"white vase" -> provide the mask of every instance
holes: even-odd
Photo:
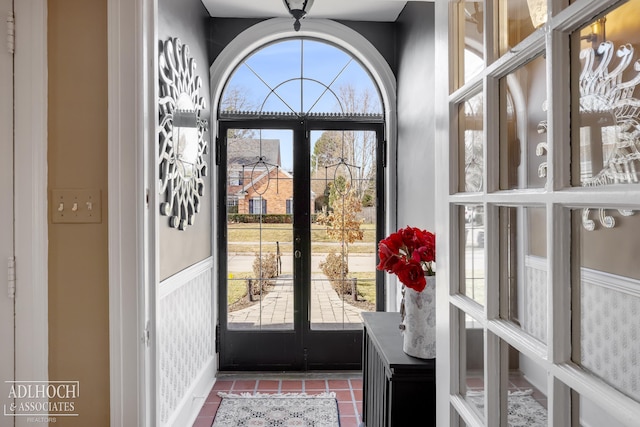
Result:
[[[411,356],[424,359],[430,359],[435,358],[436,354],[435,336],[436,329],[435,314],[435,276],[426,276],[427,284],[425,288],[421,293],[404,286],[403,295],[404,314],[401,327],[403,331],[403,351]]]

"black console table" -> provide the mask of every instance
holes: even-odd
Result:
[[[435,426],[435,359],[424,360],[408,356],[402,349],[402,336],[399,329],[400,319],[399,313],[374,312],[370,313],[362,312],[364,327],[363,356],[363,426],[376,427]]]

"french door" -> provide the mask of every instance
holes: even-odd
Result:
[[[377,243],[383,231],[381,221],[383,161],[382,157],[383,127],[381,121],[327,120],[292,119],[290,115],[282,118],[220,120],[218,149],[218,173],[219,269],[219,345],[221,370],[279,370],[360,369],[362,337],[361,312],[381,310],[384,299],[381,274],[376,272]]]
[[[444,143],[436,148],[440,178],[449,184],[439,196],[439,253],[445,253],[439,268],[438,322],[447,333],[438,337],[438,358],[447,362],[438,366],[438,426],[637,426],[640,415],[640,383],[639,344],[640,280],[637,258],[640,229],[640,83],[638,22],[627,19],[640,13],[640,0],[503,1],[453,1],[436,3],[436,30],[440,63],[451,66],[437,83],[443,112],[437,134]]]

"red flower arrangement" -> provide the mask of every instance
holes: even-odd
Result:
[[[431,276],[435,274],[432,264],[435,260],[435,234],[413,227],[407,227],[399,230],[378,243],[378,252],[380,263],[377,268],[397,275],[400,281],[406,286],[422,293],[426,285],[425,275]]]

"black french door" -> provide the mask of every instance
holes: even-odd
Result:
[[[287,116],[267,119],[232,119],[220,121],[216,158],[218,166],[218,207],[219,313],[218,336],[219,366],[221,370],[290,370],[357,369],[361,368],[362,332],[360,312],[382,310],[384,298],[382,273],[375,270],[377,259],[377,244],[383,233],[383,126],[381,122],[361,120],[294,119]]]

